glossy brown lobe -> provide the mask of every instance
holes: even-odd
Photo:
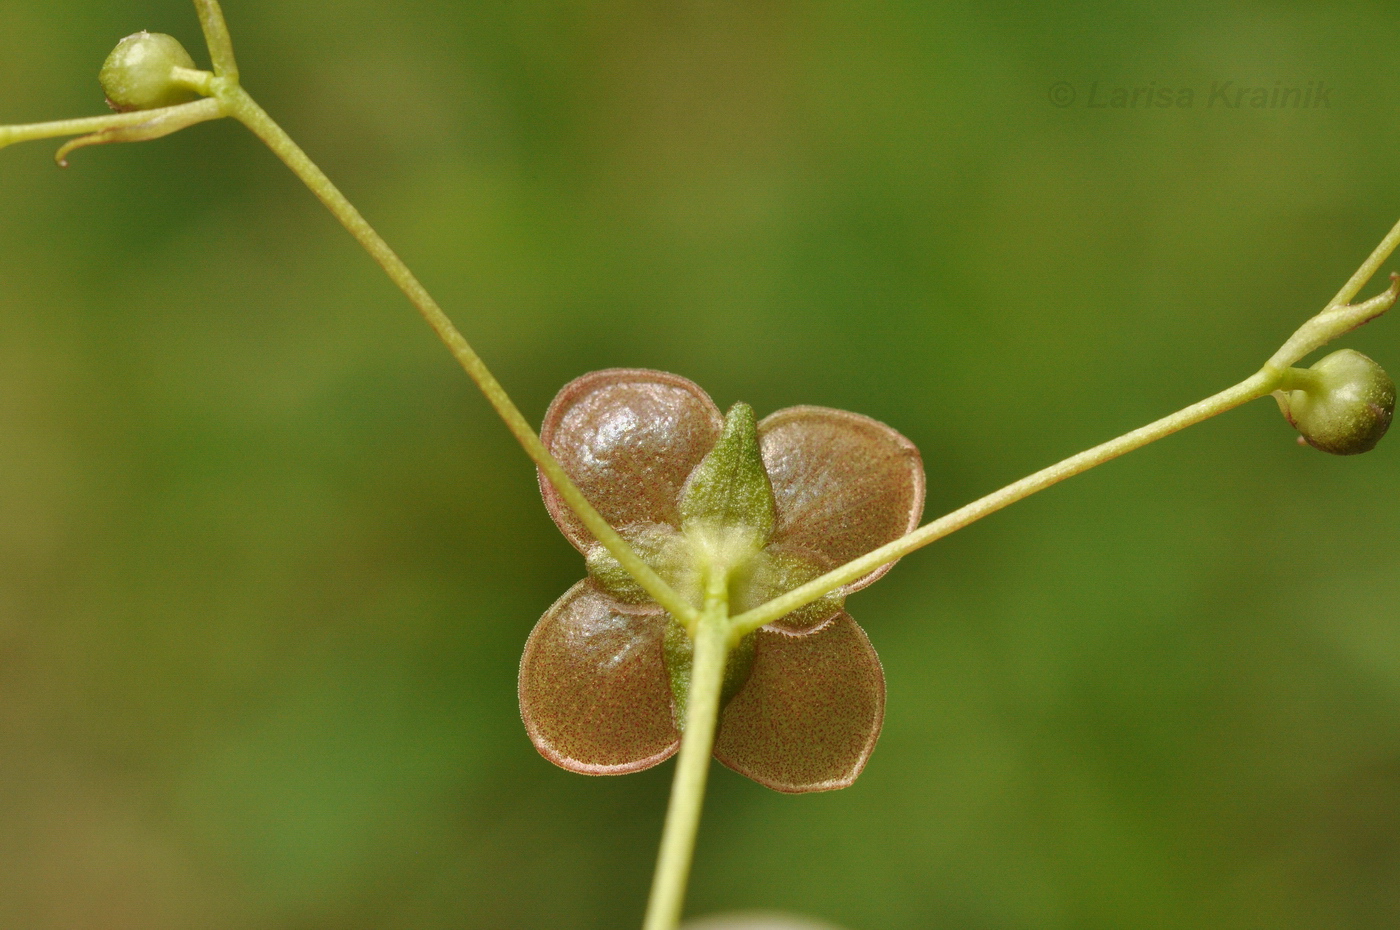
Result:
[[[705,392],[691,381],[669,373],[637,369],[610,369],[584,375],[565,386],[550,405],[541,428],[541,440],[608,523],[616,528],[643,521],[679,525],[677,505],[682,485],[719,437],[724,418]],[[540,488],[549,513],[570,542],[585,553],[594,539],[541,473]]]
[[[538,751],[564,768],[591,774],[618,774],[647,768],[670,756],[678,746],[663,645],[666,617],[604,552],[594,550],[589,569],[599,578],[578,584],[537,623],[521,663],[521,712]],[[721,715],[714,753],[727,766],[779,792],[810,792],[846,787],[860,774],[878,738],[885,701],[883,671],[867,637],[839,605],[844,594],[865,586],[888,570],[888,565],[755,633],[752,674]],[[731,610],[746,610],[913,530],[922,515],[925,483],[918,450],[898,432],[865,416],[817,406],[781,409],[757,425],[760,452],[773,491],[775,527],[766,548],[742,566],[731,580]],[[689,538],[679,534],[681,490],[721,435],[724,419],[705,393],[690,381],[664,372],[618,368],[585,376],[565,386],[547,412],[540,436],[593,504],[671,583],[689,591],[698,577]],[[544,479],[540,480],[547,508],[570,542],[588,555],[593,538]]]
[[[584,774],[623,774],[644,769],[663,761],[677,750],[680,737],[672,723],[671,694],[662,649],[666,615],[659,609],[625,608],[589,581],[578,582],[545,613],[530,635],[522,658],[519,682],[520,711],[530,738],[540,753],[561,767]]]
[[[753,670],[746,685],[729,704],[721,717],[714,753],[726,766],[775,790],[794,793],[830,790],[849,786],[861,772],[878,738],[884,714],[885,686],[882,668],[867,636],[844,610],[812,634],[792,635],[766,627],[758,632]]]
[[[773,542],[816,551],[838,566],[915,530],[923,513],[925,479],[919,451],[909,440],[885,424],[859,414],[822,407],[802,406],[779,410],[759,423],[758,429],[765,465],[771,480],[778,514]],[[845,586],[848,593],[867,586],[893,567],[893,562]]]

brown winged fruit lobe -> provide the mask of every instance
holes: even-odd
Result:
[[[547,509],[568,540],[589,558],[592,576],[578,583],[546,611],[529,637],[521,663],[519,693],[527,733],[546,759],[584,774],[620,774],[648,768],[671,756],[680,744],[663,644],[670,616],[605,566],[610,560],[542,475],[539,481]],[[771,488],[776,519],[771,534],[731,584],[731,610],[744,610],[914,530],[922,514],[925,486],[921,460],[916,447],[894,429],[860,414],[803,405],[778,411],[757,423],[757,439]],[[878,738],[886,700],[882,668],[866,635],[841,606],[842,597],[871,583],[890,569],[887,565],[848,585],[836,595],[757,631],[750,677],[721,713],[714,753],[728,767],[778,791],[805,792],[846,787],[859,775]],[[540,437],[594,506],[676,590],[686,595],[691,543],[681,529],[680,501],[687,480],[718,441],[727,421],[703,390],[680,376],[648,370],[615,369],[585,374],[561,389],[546,414]]]

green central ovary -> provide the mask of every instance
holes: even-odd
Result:
[[[697,610],[703,608],[706,594],[712,584],[726,593],[731,614],[746,608],[760,592],[755,589],[755,580],[770,574],[762,569],[771,561],[752,532],[744,528],[703,525],[688,527],[684,532],[663,524],[635,524],[620,531],[643,560]],[[642,604],[651,599],[602,545],[596,543],[587,554],[588,573],[608,592],[625,603]]]
[[[702,612],[716,595],[723,599],[723,622],[817,577],[825,569],[813,555],[770,543],[777,523],[772,487],[762,459],[753,411],[747,404],[736,404],[728,413],[719,439],[689,476],[677,502],[679,527],[661,523],[638,523],[618,529],[644,561],[683,598]],[[672,618],[667,628],[664,652],[674,700],[677,727],[683,727],[693,659],[694,632]],[[649,604],[650,598],[604,547],[594,544],[587,556],[588,570],[597,583],[623,603]],[[753,660],[755,633],[730,642],[721,705],[743,688]],[[840,608],[841,596],[836,593],[781,619],[782,626],[798,630],[819,623]]]

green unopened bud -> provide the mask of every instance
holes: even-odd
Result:
[[[1389,427],[1395,406],[1395,384],[1380,365],[1365,355],[1350,349],[1343,349],[1325,357],[1306,370],[1290,369],[1284,375],[1284,388],[1274,394],[1284,415],[1307,443],[1320,450],[1337,455],[1357,454],[1373,449]]]
[[[170,75],[174,67],[195,69],[195,62],[178,40],[169,35],[143,31],[123,38],[104,62],[99,79],[110,106],[120,112],[151,109],[175,105],[195,99],[198,95],[193,91],[175,82]]]

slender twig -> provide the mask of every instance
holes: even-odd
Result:
[[[219,76],[236,83],[240,77],[229,32],[218,0],[194,0],[201,26],[211,57],[214,73]]]
[[[1290,366],[1343,333],[1360,326],[1387,311],[1400,295],[1400,275],[1392,274],[1390,289],[1360,304],[1331,304],[1300,327],[1280,348],[1265,366],[1266,370],[1280,370]],[[1363,267],[1375,263],[1376,256],[1383,254],[1379,246]],[[1389,242],[1395,235],[1393,231],[1381,245],[1393,248],[1396,242]]]
[[[527,453],[592,534],[602,543],[659,605],[684,622],[693,623],[698,613],[645,563],[595,509],[540,440],[500,383],[412,272],[312,160],[240,86],[230,83],[217,88],[228,114],[248,127],[298,176],[382,268],[419,311],[474,382]]]
[[[1059,462],[973,502],[789,592],[733,618],[733,636],[740,637],[822,597],[872,571],[1007,506],[1112,459],[1271,392],[1307,375],[1294,372],[1289,366],[1334,339],[1388,311],[1400,297],[1400,274],[1391,274],[1391,285],[1385,292],[1358,304],[1346,304],[1400,244],[1400,223],[1396,224],[1334,299],[1323,310],[1299,327],[1258,373],[1235,386],[1159,420]]]
[[[643,930],[674,930],[680,919],[701,815],[720,708],[720,699],[730,636],[724,576],[718,576],[710,591],[695,634],[692,671],[686,706],[686,718]]]
[[[1349,303],[1353,299],[1400,244],[1400,222],[1397,222],[1357,270],[1328,304],[1329,308]]]
[[[55,152],[55,161],[62,167],[68,167],[67,156],[74,150],[90,146],[127,142],[148,141],[166,136],[201,122],[221,118],[225,115],[221,102],[212,98],[205,98],[188,104],[159,110],[140,111],[148,116],[147,120],[136,125],[112,128],[78,137],[67,142]]]
[[[542,442],[482,360],[400,258],[305,153],[241,87],[230,36],[218,0],[194,0],[214,66],[214,73],[175,66],[169,75],[174,82],[204,95],[205,99],[184,105],[107,116],[0,128],[0,146],[19,141],[83,133],[94,133],[67,145],[59,154],[81,145],[152,137],[199,120],[234,116],[258,136],[299,177],[368,252],[412,302],[470,376],[528,454],[592,534],[660,605],[687,624],[694,622],[699,613],[657,575],[591,505]],[[148,126],[144,137],[136,131]]]
[[[1261,371],[1246,381],[1155,422],[1073,456],[1018,481],[929,523],[905,536],[873,551],[783,595],[733,618],[734,636],[743,636],[805,605],[878,568],[1030,495],[1194,424],[1269,393],[1275,388],[1279,376]]]
[[[166,117],[194,113],[204,114],[204,118],[213,119],[220,115],[215,102],[206,99],[160,108],[80,118],[19,125],[0,126],[0,147],[22,142],[100,132],[133,127]]]

